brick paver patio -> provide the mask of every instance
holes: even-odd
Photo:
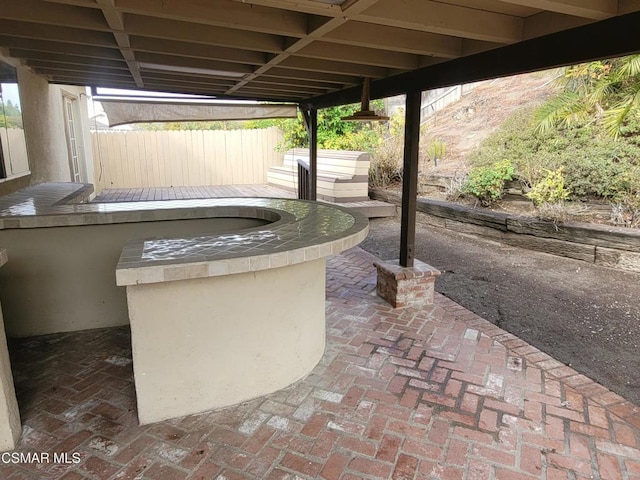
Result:
[[[640,408],[438,294],[434,306],[426,309],[393,309],[374,296],[375,276],[371,256],[357,248],[328,260],[327,307],[327,348],[323,360],[308,377],[283,391],[231,408],[142,427],[137,426],[128,328],[117,328],[20,340],[12,343],[13,364],[24,426],[19,452],[69,453],[78,455],[80,463],[52,463],[0,464],[0,479],[234,479],[366,479],[521,480],[640,479]]]

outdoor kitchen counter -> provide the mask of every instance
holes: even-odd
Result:
[[[139,420],[145,424],[232,405],[284,388],[310,373],[325,352],[325,293],[326,257],[356,245],[365,238],[368,230],[368,219],[330,205],[298,200],[243,198],[211,200],[206,204],[231,216],[266,219],[271,223],[237,233],[192,236],[130,242],[124,247],[116,272],[118,285],[127,286],[127,302],[132,333],[133,357]]]
[[[0,296],[9,313],[5,318],[8,333],[23,336],[102,327],[130,323],[138,415],[143,424],[236,404],[286,387],[311,372],[325,351],[325,291],[326,257],[356,245],[368,235],[368,221],[364,216],[333,205],[292,199],[247,198],[72,204],[68,203],[78,184],[46,184],[29,188],[0,199],[0,244],[7,244],[13,270],[0,271]]]

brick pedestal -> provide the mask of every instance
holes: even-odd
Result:
[[[377,270],[377,294],[388,302],[395,308],[408,306],[413,307],[419,307],[433,304],[434,298],[434,288],[435,278],[441,273],[426,263],[415,260],[413,268],[401,267],[397,261],[381,262],[373,262]]]

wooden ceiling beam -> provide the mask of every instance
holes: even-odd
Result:
[[[579,17],[560,14],[549,12],[543,12],[526,19],[523,35],[523,39],[529,39],[539,37],[560,31],[577,27],[591,23],[592,21],[588,19]]]
[[[96,0],[111,30],[122,55],[127,63],[130,72],[138,87],[143,88],[144,84],[141,77],[139,67],[134,54],[131,50],[129,35],[125,30],[123,14],[115,8],[115,0]]]
[[[144,78],[154,78],[163,79],[167,81],[178,81],[205,84],[210,82],[221,83],[228,85],[234,85],[234,80],[225,76],[205,75],[201,75],[190,73],[187,74],[179,72],[163,71],[142,68],[141,71]]]
[[[224,47],[198,44],[145,37],[131,36],[130,41],[131,48],[135,51],[154,53],[162,53],[181,56],[226,61],[228,62],[260,65],[267,60],[265,53],[246,50],[241,50]]]
[[[496,48],[502,47],[504,45],[498,43],[488,42],[473,40],[468,40],[464,39],[462,43],[462,52],[461,56],[466,56],[482,52]]]
[[[640,52],[640,42],[637,35],[637,26],[640,22],[640,11],[540,37],[527,40],[515,44],[457,59],[398,75],[371,82],[371,98],[375,99],[402,94],[414,90],[427,90],[552,68],[601,59],[633,54]],[[301,102],[303,108],[321,108],[357,102],[361,92],[361,88],[355,87],[313,98]]]
[[[222,27],[213,28],[209,26],[181,21],[147,17],[139,15],[125,14],[125,22],[128,32],[132,35],[198,44],[212,45],[273,53],[283,52],[284,46],[284,37],[256,32],[250,32]]]
[[[158,92],[176,93],[209,96],[218,96],[223,94],[226,87],[213,85],[209,87],[201,88],[186,86],[182,86],[174,84],[156,83],[151,82],[149,86],[153,91]]]
[[[638,11],[640,10],[640,3],[636,0],[618,0],[618,15],[621,15]]]
[[[416,55],[362,47],[346,45],[341,45],[338,49],[335,44],[321,41],[315,41],[299,50],[296,54],[298,56],[328,60],[340,61],[358,64],[406,70],[415,69],[419,63],[419,56]]]
[[[85,63],[81,64],[73,63],[61,62],[54,59],[45,60],[33,58],[30,58],[26,60],[27,65],[36,68],[46,68],[62,70],[77,71],[92,71],[94,70],[103,73],[116,73],[124,71],[128,73],[128,67],[125,62],[114,62],[103,60],[96,60],[94,64]],[[60,57],[64,57],[62,54]]]
[[[144,77],[145,84],[150,88],[154,88],[157,86],[165,86],[163,87],[171,86],[172,88],[187,89],[189,90],[194,89],[215,90],[219,93],[224,93],[229,84],[215,82],[211,82],[206,84],[201,84],[189,82],[181,82],[173,81],[169,82],[161,79],[152,78],[145,76]]]
[[[0,43],[10,49],[19,58],[37,58],[45,60],[49,58],[67,58],[69,63],[77,63],[88,62],[93,59],[100,60],[124,61],[120,53],[117,49],[111,49],[71,44],[64,45],[64,48],[57,48],[56,42],[28,41],[24,41],[17,42],[11,38],[0,37]]]
[[[142,75],[144,79],[145,84],[152,84],[156,85],[160,84],[180,86],[199,88],[207,88],[213,86],[217,88],[221,88],[223,91],[229,88],[229,82],[219,79],[213,79],[207,82],[201,82],[193,81],[193,79],[181,80],[177,80],[172,78],[163,77],[152,75],[148,72]]]
[[[297,103],[301,99],[305,98],[305,94],[286,94],[286,96],[275,94],[270,94],[266,92],[261,91],[252,89],[245,86],[235,94],[240,98],[259,98],[263,100],[283,102],[290,102]]]
[[[193,0],[168,1],[164,2],[153,0],[118,0],[116,4],[119,10],[124,12],[223,27],[294,37],[304,37],[307,33],[307,16],[301,13],[286,11],[274,8],[258,6],[236,2],[232,0],[209,0],[205,1]]]
[[[277,8],[289,11],[297,12],[330,17],[335,17],[342,14],[342,9],[340,5],[315,1],[285,0],[232,0],[241,3],[245,3],[262,6]]]
[[[342,85],[357,84],[361,82],[361,78],[359,76],[321,72],[307,72],[299,70],[279,67],[273,67],[264,75],[267,77],[272,77],[305,81],[307,79],[315,80]]]
[[[50,3],[39,0],[0,0],[0,18],[39,24],[64,26],[90,30],[103,31],[108,31],[109,28],[100,10],[92,8],[86,8]]]
[[[333,90],[338,88],[336,84],[329,82],[315,81],[306,79],[283,78],[266,75],[262,75],[257,79],[252,81],[252,83],[277,85],[292,86],[306,86],[329,90]]]
[[[255,95],[273,95],[281,97],[294,98],[304,98],[308,97],[310,93],[308,91],[292,89],[286,89],[278,90],[261,88],[261,87],[248,84],[241,90],[245,93],[251,93]],[[324,91],[315,94],[322,94],[326,93],[326,91]]]
[[[296,41],[290,42],[284,51],[276,55],[263,65],[255,70],[252,74],[246,76],[227,92],[227,94],[233,94],[238,89],[252,80],[267,72],[274,67],[279,65],[284,62],[291,62],[290,55],[294,54],[309,45],[315,40],[320,39],[327,33],[348,21],[348,15],[354,14],[358,14],[375,4],[378,0],[348,0],[341,6],[342,14],[328,20],[324,17],[309,17],[307,27],[308,32],[304,37]]]
[[[118,81],[110,80],[105,82],[104,80],[95,78],[88,78],[78,79],[74,77],[58,76],[54,77],[50,76],[48,77],[49,83],[64,85],[73,85],[85,87],[90,86],[111,88],[134,89],[138,88],[133,80],[127,81]],[[45,76],[44,74],[40,73],[38,74]]]
[[[498,0],[502,3],[525,6],[558,13],[595,20],[601,20],[616,15],[618,8],[618,0]]]
[[[55,77],[65,77],[74,78],[79,81],[83,81],[91,79],[99,79],[104,82],[109,80],[118,81],[126,81],[132,78],[129,72],[123,71],[123,74],[101,73],[96,73],[88,70],[86,73],[78,72],[74,72],[71,76],[68,70],[63,69],[41,68],[35,68],[35,71],[39,74]]]
[[[49,3],[56,3],[60,4],[77,6],[100,9],[100,8],[96,1],[97,0],[43,0]]]
[[[428,0],[403,0],[402,8],[398,8],[397,0],[381,0],[362,13],[355,15],[353,19],[365,22],[459,37],[508,44],[522,40],[523,22],[522,18]]]
[[[105,68],[98,66],[92,66],[90,67],[81,65],[59,64],[51,62],[32,61],[28,61],[27,65],[35,71],[64,72],[68,75],[89,76],[95,74],[104,75],[108,75],[113,78],[120,77],[131,78],[130,73],[127,69],[119,69],[115,70],[110,68]]]
[[[445,58],[457,58],[461,53],[462,39],[455,37],[380,25],[376,25],[355,21],[349,21],[323,36],[323,41],[332,42],[342,45],[351,45],[419,55],[430,55]]]
[[[296,57],[292,56],[280,62],[281,66],[286,68],[328,73],[336,73],[359,77],[380,78],[386,77],[389,73],[389,69],[381,67],[377,67],[325,60],[321,60],[302,57]]]
[[[0,22],[0,35],[5,35],[22,38],[78,44],[114,48],[118,48],[112,33],[49,25],[45,25],[19,21],[4,20]]]
[[[278,85],[261,83],[255,80],[248,84],[247,83],[247,88],[268,92],[281,92],[294,93],[308,96],[311,95],[318,95],[326,93],[329,89],[315,87],[284,85]]]
[[[196,58],[190,58],[171,55],[142,52],[137,52],[136,56],[140,64],[148,64],[159,65],[170,67],[177,67],[176,72],[181,68],[186,68],[226,72],[230,72],[236,74],[247,74],[253,72],[253,67],[249,65],[221,61]],[[142,69],[146,66],[141,65]],[[148,68],[153,69],[153,66]]]

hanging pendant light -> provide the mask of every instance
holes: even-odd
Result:
[[[364,78],[363,81],[361,103],[361,107],[360,111],[355,112],[350,116],[342,117],[341,120],[346,121],[385,121],[389,120],[389,116],[378,115],[374,110],[369,110],[370,96],[370,78]]]

